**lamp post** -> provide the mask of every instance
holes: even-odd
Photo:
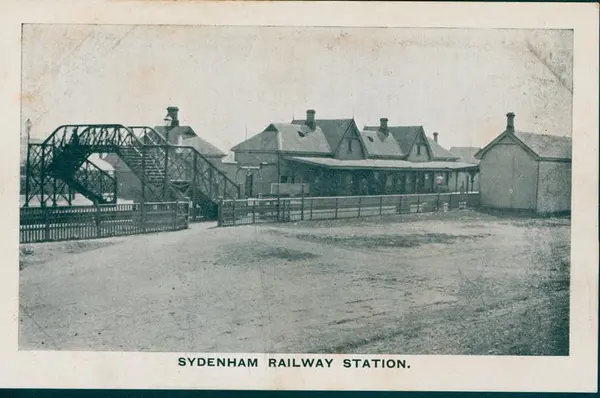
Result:
[[[28,167],[29,155],[30,134],[31,133],[32,123],[31,121],[28,117],[25,122],[26,136],[26,161],[27,159],[26,167],[26,171]]]
[[[171,116],[167,115],[164,119],[165,133],[165,137],[166,145],[164,149],[165,150],[164,171],[164,180],[163,195],[163,199],[165,202],[167,198],[168,188],[168,168],[169,148],[170,144],[169,143],[169,131],[172,125],[172,120]]]
[[[26,155],[25,163],[25,167],[20,171],[24,173],[25,180],[24,182],[25,184],[25,201],[24,206],[28,208],[29,198],[29,174],[30,152],[29,148],[30,140],[30,133],[32,125],[31,121],[28,117],[25,123],[26,135],[26,150],[25,157]],[[20,188],[20,193],[23,192],[21,186]],[[21,178],[20,181],[24,181]]]

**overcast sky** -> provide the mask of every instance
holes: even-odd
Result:
[[[484,146],[504,129],[506,112],[516,112],[516,129],[548,134],[571,135],[572,107],[572,31],[353,28],[204,27],[86,25],[26,25],[23,30],[22,120],[32,119],[32,138],[44,138],[59,124],[114,123],[129,125],[161,125],[168,105],[179,106],[181,123],[191,125],[199,135],[225,151],[244,139],[263,130],[270,122],[290,122],[293,116],[304,117],[306,108],[315,108],[317,118],[355,118],[359,126],[377,124],[380,117],[389,117],[389,125],[423,125],[429,137],[436,130],[443,146]]]

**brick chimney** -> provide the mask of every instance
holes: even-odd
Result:
[[[306,111],[306,125],[309,126],[310,129],[313,130],[316,128],[315,115],[315,111],[316,110],[310,109]]]
[[[379,131],[383,134],[387,136],[389,132],[388,129],[388,119],[386,118],[380,118],[380,124]]]
[[[175,127],[179,126],[178,114],[179,108],[174,106],[171,106],[167,108],[167,116],[171,118],[172,119],[171,123],[171,127]]]
[[[433,133],[434,140],[437,144],[438,141],[438,133],[436,132]]]
[[[515,114],[512,112],[510,112],[506,114],[507,120],[506,130],[514,133],[515,129],[514,126],[514,122]]]

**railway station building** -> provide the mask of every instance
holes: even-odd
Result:
[[[238,168],[257,171],[245,173],[236,182],[242,186],[242,192],[248,197],[276,195],[344,196],[474,191],[479,165],[463,161],[438,143],[438,133],[428,138],[422,126],[389,126],[387,118],[380,118],[380,125],[358,127],[354,119],[317,119],[315,110],[307,110],[305,119],[297,119],[287,123],[271,123],[262,131],[232,148]]]

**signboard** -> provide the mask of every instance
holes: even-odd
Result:
[[[273,195],[287,195],[292,196],[309,195],[309,190],[310,184],[306,183],[272,183],[270,193]]]

